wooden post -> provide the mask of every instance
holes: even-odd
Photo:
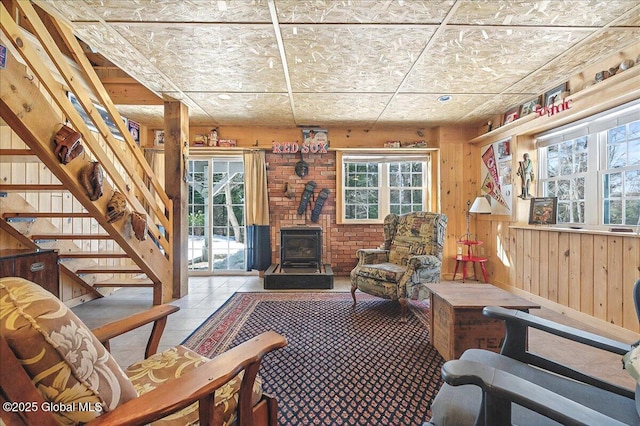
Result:
[[[172,283],[165,283],[165,290],[175,298],[180,298],[188,294],[187,260],[188,256],[188,223],[187,219],[188,201],[188,187],[184,177],[188,159],[188,139],[189,135],[188,106],[178,101],[164,101],[164,110],[165,188],[168,197],[173,201],[172,224],[172,230],[170,228],[173,257],[171,261],[173,269],[172,274]]]

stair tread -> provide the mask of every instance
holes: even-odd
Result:
[[[6,212],[2,215],[4,219],[9,218],[17,217],[30,218],[69,218],[76,217],[76,218],[93,217],[87,212],[71,212],[67,213],[55,212]]]
[[[86,239],[84,240],[103,239],[111,239],[112,237],[108,234],[74,234],[66,233],[62,234],[56,233],[49,233],[45,234],[34,234],[29,237],[33,240],[52,240],[56,239],[61,240],[79,240]]]
[[[122,252],[110,251],[79,251],[77,252],[60,252],[59,255],[60,258],[125,258],[129,257],[126,253]]]
[[[118,279],[114,278],[112,279],[102,280],[97,282],[93,284],[93,287],[154,287],[155,283],[148,278],[136,279],[135,278],[129,279]]]
[[[87,273],[95,273],[99,272],[114,273],[141,273],[142,271],[139,266],[135,265],[97,265],[95,266],[90,266],[78,268],[75,272],[78,274]]]
[[[69,190],[63,185],[61,184],[0,184],[0,191],[9,192],[7,191],[26,192],[37,192],[60,191],[65,191]]]
[[[16,163],[22,163],[41,162],[35,153],[30,149],[20,149],[8,148],[6,149],[0,149],[0,163],[5,163],[9,164]]]

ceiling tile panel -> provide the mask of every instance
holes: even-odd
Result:
[[[369,0],[353,0],[349,1],[339,0],[275,0],[279,23],[356,23],[360,24],[381,23],[402,23],[436,24],[442,21],[452,6],[454,2],[450,0],[444,1],[421,1],[409,0],[391,1]]]
[[[588,35],[592,31],[556,30],[500,29],[473,29],[453,28],[447,30],[434,48],[421,58],[402,88],[402,92],[461,93],[500,93],[539,67],[544,65],[569,47]]]
[[[448,122],[451,116],[462,117],[467,114],[469,114],[480,105],[489,100],[493,96],[487,95],[454,95],[451,100],[443,103],[438,100],[438,95],[426,94],[412,94],[400,93],[390,102],[388,107],[380,118],[380,121],[398,124],[405,122],[415,125],[421,124],[438,125]]]
[[[158,70],[146,57],[142,56],[136,48],[130,44],[128,40],[115,31],[110,27],[100,24],[82,23],[78,23],[74,25],[74,33],[95,50],[107,58],[112,62],[127,72],[131,76],[145,85],[149,89],[158,93],[169,91],[176,90],[176,86],[167,78],[158,72]]]
[[[534,1],[512,0],[506,1],[484,0],[464,0],[448,24],[491,25],[561,26],[602,26],[610,23],[613,19],[637,6],[637,2],[630,0],[546,0]]]
[[[270,23],[271,21],[267,0],[166,0],[87,0],[83,2],[76,0],[48,0],[40,3],[48,3],[54,6],[68,18],[74,21],[93,21],[97,18],[109,22],[122,22],[137,21],[160,22],[239,22]]]
[[[316,124],[321,126],[340,123],[344,124],[355,123],[365,125],[373,123],[381,114],[390,98],[391,94],[370,94],[366,93],[352,94],[341,93],[337,94],[296,93],[293,98],[296,112],[296,124]]]
[[[139,123],[144,123],[151,128],[163,128],[164,124],[163,116],[164,114],[164,105],[118,105],[117,108],[119,112],[122,116]]]
[[[294,125],[314,123],[325,126],[356,123],[365,126],[415,123],[423,127],[449,123],[477,124],[552,88],[604,60],[615,65],[617,56],[635,59],[640,52],[640,1],[634,0],[209,0],[33,0],[37,4],[69,20],[76,35],[154,93],[186,102],[192,123],[223,125]],[[140,107],[139,120],[162,120],[162,108]],[[441,94],[454,94],[454,99],[444,106],[434,100]],[[585,84],[578,78],[571,78],[572,84]],[[124,115],[136,119],[130,110]]]
[[[283,70],[272,25],[259,24],[245,25],[231,24],[227,25],[205,24],[176,25],[172,24],[148,24],[114,24],[114,28],[134,46],[140,54],[151,62],[183,91],[280,92],[286,92]]]
[[[222,123],[226,125],[249,126],[253,125],[274,126],[290,125],[294,121],[288,96],[284,94],[242,93],[225,94],[221,93],[188,93],[189,97],[195,102],[217,123]]]
[[[394,92],[434,32],[434,27],[419,26],[399,27],[375,26],[341,26],[324,25],[303,27],[283,26],[282,32],[293,92]]]

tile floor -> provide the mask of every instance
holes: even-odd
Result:
[[[160,350],[179,344],[191,334],[198,326],[221,306],[235,292],[247,292],[264,291],[262,279],[256,276],[217,276],[213,277],[189,277],[189,295],[171,302],[182,309],[170,316],[160,344]],[[577,344],[539,332],[534,331],[530,333],[530,348],[539,353],[626,387],[633,388],[636,383],[622,368],[621,357]],[[122,289],[108,297],[96,300],[73,308],[74,312],[91,328],[119,319],[148,308],[151,300],[151,289],[143,288]],[[144,350],[151,326],[150,325],[111,340],[111,349],[115,358],[121,366],[125,367],[143,358]],[[530,311],[534,314],[585,330],[605,335],[611,338],[615,337],[594,328],[588,327],[559,313],[544,308]],[[325,291],[349,291],[350,285],[347,277],[337,277],[334,281],[334,289]]]

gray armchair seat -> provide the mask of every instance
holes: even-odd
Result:
[[[356,290],[379,297],[391,300],[398,300],[402,309],[402,320],[405,320],[407,311],[406,300],[411,299],[423,300],[430,295],[425,283],[440,283],[447,217],[442,214],[426,212],[413,212],[402,215],[390,214],[385,217],[383,226],[384,242],[380,249],[361,249],[357,251],[358,263],[350,273],[353,305],[356,306]]]
[[[429,424],[439,426],[489,425],[493,426],[510,425],[640,425],[638,386],[634,392],[577,371],[528,351],[526,345],[526,329],[530,327],[590,346],[621,355],[631,353],[631,345],[566,326],[521,311],[487,306],[482,312],[486,316],[504,320],[507,328],[507,335],[500,354],[478,349],[470,349],[464,352],[460,359],[447,362],[442,369],[442,375],[445,382],[432,403],[432,417]]]

